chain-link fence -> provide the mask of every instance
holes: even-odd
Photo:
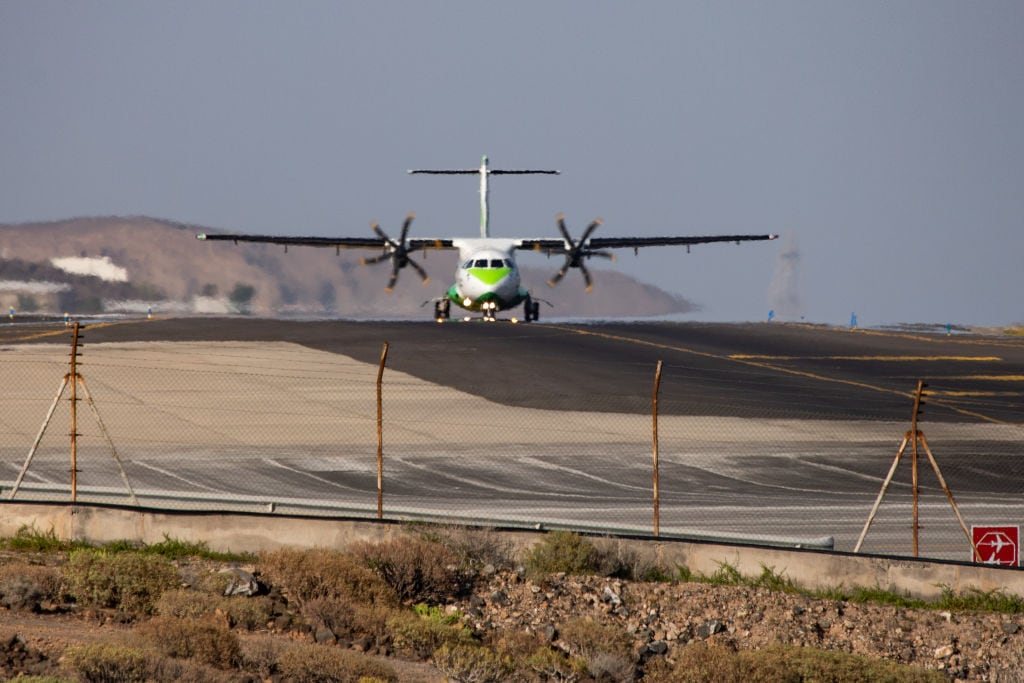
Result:
[[[704,404],[668,391],[659,397],[657,421],[652,414],[655,366],[616,367],[637,380],[626,394],[621,385],[579,396],[569,387],[510,379],[500,402],[417,379],[384,367],[378,432],[378,365],[286,342],[149,342],[92,344],[81,353],[78,382],[70,379],[68,344],[11,345],[0,350],[0,493],[2,500],[104,502],[154,508],[369,517],[424,519],[507,526],[550,526],[624,533],[720,538],[853,550],[910,426],[912,399],[889,392],[864,393],[838,383],[829,391],[827,415],[801,404],[773,369],[751,364],[721,376],[696,365],[666,364],[660,381],[699,387]],[[1017,524],[1024,520],[1021,449],[1024,426],[967,418],[919,425],[967,526]],[[911,477],[915,448],[910,440],[863,542],[862,552],[911,555],[913,513],[917,507],[921,556],[969,560],[971,546],[921,444],[918,448],[919,497],[915,506]],[[728,412],[715,405],[714,388],[725,383],[734,390]],[[533,407],[537,390],[558,410]],[[964,411],[982,413],[987,407],[972,397]],[[75,392],[75,438],[71,437],[71,393]],[[906,420],[893,418],[893,405],[905,406]],[[438,355],[435,362],[459,364],[459,358]]]

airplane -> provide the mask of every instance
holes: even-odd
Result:
[[[489,230],[489,177],[495,175],[560,174],[559,170],[510,170],[490,168],[488,158],[484,154],[480,167],[473,169],[409,169],[408,174],[462,175],[477,174],[480,182],[480,237],[409,238],[408,233],[414,214],[407,214],[397,240],[388,236],[374,220],[370,226],[376,237],[305,237],[199,233],[198,240],[267,243],[288,246],[330,247],[340,254],[340,249],[379,249],[380,255],[361,259],[362,264],[367,265],[390,261],[391,275],[384,290],[391,293],[403,268],[411,267],[426,285],[429,281],[428,273],[411,257],[414,253],[431,249],[458,249],[459,261],[454,282],[443,295],[423,303],[434,302],[434,317],[439,323],[450,319],[452,303],[468,311],[480,312],[484,321],[496,321],[498,313],[523,304],[524,322],[539,321],[540,300],[522,286],[520,273],[515,257],[515,251],[525,250],[564,256],[563,265],[546,283],[553,287],[572,269],[579,269],[588,292],[592,289],[592,279],[585,261],[595,257],[615,260],[611,249],[632,248],[636,254],[641,247],[685,245],[688,252],[691,245],[718,242],[739,242],[778,239],[778,234],[644,237],[591,237],[602,220],[596,218],[585,229],[579,239],[573,239],[567,228],[562,213],[555,218],[561,238],[499,238],[491,236]]]

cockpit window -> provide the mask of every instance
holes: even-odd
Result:
[[[468,269],[472,267],[473,267],[473,260],[471,259],[465,262],[462,267],[464,269]]]
[[[513,263],[512,265],[511,259],[504,259],[504,266],[510,268],[512,268]]]
[[[490,263],[490,267],[493,268],[501,268],[503,267],[503,263],[501,259],[491,259]]]
[[[481,268],[486,268],[488,264],[487,260],[485,259],[477,259],[474,263],[474,267]]]

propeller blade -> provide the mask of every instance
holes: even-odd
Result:
[[[404,246],[409,229],[411,223],[415,216],[411,211],[407,216],[404,222],[402,227],[401,232],[399,243]]]
[[[584,232],[583,235],[577,244],[579,246],[583,246],[587,240],[597,227],[601,225],[602,221],[600,219],[596,219],[590,223]]]
[[[547,281],[547,284],[552,287],[562,280],[566,273],[569,267],[568,265],[564,265],[552,278]]]
[[[429,283],[429,277],[425,270],[417,263],[411,259],[407,260],[408,265],[412,266],[415,271],[421,276],[423,284],[425,285]]]
[[[580,271],[584,278],[585,286],[585,291],[589,293],[593,288],[591,277],[589,272],[585,265],[581,262],[579,266]]]
[[[360,261],[361,265],[369,265],[378,263],[391,258],[391,255],[388,253],[384,253],[375,257],[361,258]]]
[[[559,213],[556,219],[558,227],[569,248],[573,248],[574,243],[566,227],[564,219],[564,213]]]
[[[399,272],[399,269],[396,265],[393,269],[390,277],[388,283],[385,288],[386,293],[390,293],[392,292],[397,281]]]

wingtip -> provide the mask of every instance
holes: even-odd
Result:
[[[200,233],[195,236],[197,240],[205,240],[208,238],[207,237],[206,233]]]
[[[593,289],[593,285],[587,285],[585,288],[585,292],[588,293],[590,293]]]
[[[769,240],[775,240],[779,238],[779,234],[775,233],[771,233],[768,237]]]

